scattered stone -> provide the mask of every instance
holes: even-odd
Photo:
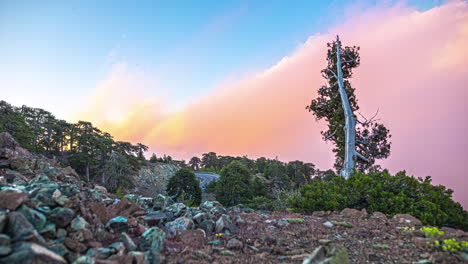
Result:
[[[332,227],[335,225],[329,221],[327,221],[323,223],[324,226],[328,227]]]
[[[387,220],[387,216],[384,214],[380,212],[374,212],[373,214],[372,212],[371,218],[382,220]]]

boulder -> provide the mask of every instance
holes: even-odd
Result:
[[[8,255],[12,250],[10,243],[11,243],[11,239],[8,235],[4,234],[0,234],[0,257]]]
[[[166,214],[162,212],[158,211],[154,212],[152,212],[145,215],[144,218],[145,222],[150,226],[155,226],[160,225],[166,221],[167,221],[168,218]]]
[[[121,235],[121,240],[124,244],[128,251],[135,251],[137,248],[136,244],[134,242],[131,238],[127,233],[123,232]]]
[[[200,205],[200,209],[205,212],[207,212],[211,211],[212,208],[217,207],[222,207],[222,204],[217,201],[205,201],[204,203]]]
[[[185,217],[180,217],[171,222],[166,223],[166,228],[169,235],[170,236],[175,236],[178,232],[182,230],[186,230],[193,229],[194,227],[194,223],[192,219]]]
[[[72,209],[66,208],[58,207],[54,209],[53,209],[50,215],[49,216],[49,220],[54,223],[58,227],[66,227],[73,220],[75,213]]]
[[[418,219],[415,217],[408,214],[397,214],[392,217],[392,221],[393,221],[404,226],[418,227],[422,226],[422,222]]]
[[[239,240],[235,238],[230,239],[227,243],[226,246],[226,248],[233,250],[231,249],[237,250],[241,250],[243,247],[243,243]]]
[[[212,235],[215,229],[216,225],[216,223],[212,220],[204,220],[200,223],[199,227],[205,231],[208,236]]]
[[[108,222],[106,225],[107,228],[116,232],[118,232],[126,230],[129,228],[129,222],[128,218],[121,216],[117,216],[108,221]]]
[[[89,225],[89,224],[85,219],[80,216],[78,216],[74,218],[71,223],[71,228],[75,231],[81,230],[88,227]]]
[[[67,263],[65,259],[61,256],[50,250],[38,244],[34,243],[20,242],[16,243],[13,249],[13,253],[4,258],[0,259],[0,263],[13,263],[36,264],[60,264]]]
[[[363,218],[369,215],[368,214],[366,210],[367,209],[357,210],[358,209],[344,208],[340,213],[341,216],[348,218],[359,218],[357,219]]]
[[[303,264],[352,264],[350,259],[347,251],[345,247],[325,246],[319,246],[307,257],[303,260]]]
[[[4,209],[15,210],[21,205],[29,199],[28,194],[25,193],[20,190],[16,189],[5,189],[0,191],[0,209]]]
[[[157,252],[161,252],[165,239],[166,234],[164,231],[157,227],[152,227],[144,232],[140,238],[139,245],[139,249],[142,251],[146,251],[151,249],[157,251]]]
[[[215,226],[216,233],[219,233],[224,232],[227,230],[232,233],[233,233],[237,232],[237,228],[230,218],[229,215],[223,214],[216,222],[216,228]]]
[[[12,212],[8,214],[8,223],[6,227],[6,232],[12,239],[16,241],[20,241],[29,240],[35,242],[44,243],[44,239],[39,234],[32,224],[28,221],[24,215],[18,212]]]

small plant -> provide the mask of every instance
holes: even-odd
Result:
[[[290,223],[303,223],[305,220],[302,218],[286,218],[282,219],[285,220]]]
[[[459,242],[454,238],[450,238],[452,239],[444,239],[441,243],[438,239],[433,242],[428,241],[427,244],[432,246],[436,248],[442,249],[443,251],[452,252],[464,251],[468,251],[468,241],[463,241]]]
[[[116,191],[116,196],[120,198],[121,198],[125,195],[123,191],[122,190],[121,186],[118,186],[117,190]]]
[[[432,238],[433,237],[438,237],[444,234],[444,231],[439,230],[437,227],[427,227],[425,226],[420,229],[420,230],[424,232],[426,237]]]

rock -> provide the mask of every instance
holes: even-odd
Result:
[[[224,207],[220,206],[215,206],[217,207],[213,207],[210,211],[210,213],[216,216],[217,217],[226,213],[226,209]]]
[[[94,189],[102,193],[107,194],[107,189],[105,187],[97,185],[95,185]]]
[[[329,221],[327,221],[323,223],[324,226],[328,227],[332,227],[335,225]]]
[[[8,216],[8,223],[6,229],[6,233],[10,235],[12,239],[16,241],[19,240],[30,240],[36,242],[43,243],[44,240],[35,229],[33,225],[28,221],[24,215],[18,212],[11,212]]]
[[[163,210],[167,208],[165,207],[171,206],[175,202],[169,197],[164,196],[160,194],[153,199],[153,204],[152,209],[155,210]]]
[[[80,257],[73,262],[73,264],[94,264],[96,263],[94,259],[92,257],[86,256],[82,256]]]
[[[15,210],[21,205],[29,199],[28,194],[25,193],[17,189],[5,189],[0,191],[0,209],[4,209]]]
[[[169,235],[170,236],[175,236],[178,232],[182,230],[186,230],[193,229],[194,227],[194,223],[190,218],[184,217],[180,217],[171,222],[166,223],[166,228]]]
[[[341,216],[349,218],[358,218],[358,219],[366,217],[368,214],[366,210],[364,209],[363,209],[360,211],[356,209],[346,208],[340,212],[340,214]]]
[[[128,251],[134,251],[138,248],[137,247],[133,240],[129,237],[127,233],[123,232],[121,235],[121,240],[124,244]]]
[[[106,259],[108,258],[115,253],[115,251],[109,248],[91,248],[86,252],[86,256],[93,258],[100,259]]]
[[[415,217],[408,214],[397,214],[392,217],[392,220],[398,223],[402,223],[405,226],[418,227],[422,226],[422,222],[420,220]]]
[[[209,241],[208,244],[212,245],[216,245],[216,246],[220,245],[220,240],[212,240],[214,241]]]
[[[57,227],[66,227],[73,219],[75,214],[73,210],[68,208],[56,207],[58,208],[53,209],[50,215],[49,216],[49,220],[56,224]]]
[[[89,225],[89,224],[85,219],[80,216],[77,216],[72,220],[71,225],[72,230],[76,231],[81,230],[88,227]]]
[[[243,244],[240,240],[234,238],[230,239],[227,243],[226,248],[230,249],[241,250],[243,248]]]
[[[72,251],[79,253],[83,253],[87,250],[87,246],[84,244],[78,241],[74,240],[70,238],[65,238],[64,243],[65,246]]]
[[[220,203],[217,201],[206,201],[201,205],[200,206],[200,210],[207,212],[211,211],[212,208],[217,207],[222,207],[221,203]]]
[[[204,230],[208,236],[212,235],[215,229],[216,223],[212,220],[204,220],[199,224],[200,228]]]
[[[216,233],[220,233],[227,230],[232,233],[233,233],[237,232],[237,228],[233,223],[230,218],[229,215],[224,214],[216,221],[216,225],[215,227]]]
[[[7,180],[4,176],[0,176],[0,185],[4,185],[8,184]]]
[[[58,264],[67,263],[63,257],[48,249],[35,243],[20,242],[15,244],[13,251],[13,253],[8,256],[1,259],[0,263],[20,263],[43,264]]]
[[[121,216],[117,216],[108,221],[108,222],[106,225],[107,228],[117,232],[123,231],[129,229],[128,218]]]
[[[5,234],[0,234],[0,257],[8,255],[12,250],[11,245],[10,247],[11,240],[9,236]]]
[[[43,229],[46,225],[47,219],[45,215],[24,205],[16,212],[19,212],[24,215],[29,222],[41,233]]]
[[[0,158],[9,158],[28,157],[32,155],[26,149],[22,148],[10,134],[6,132],[2,132],[1,134],[0,132]]]
[[[6,225],[7,221],[7,215],[5,211],[0,211],[0,233],[3,233],[3,231]]]
[[[144,218],[145,222],[150,226],[155,226],[163,224],[168,218],[166,214],[162,212],[158,211],[154,212],[152,212],[145,215]]]
[[[55,193],[56,188],[39,188],[41,189],[36,189],[31,195],[31,201],[36,207],[41,206],[47,206],[54,207],[57,205],[55,199],[52,198],[54,191]]]
[[[124,263],[141,264],[149,264],[148,260],[145,258],[145,254],[144,252],[132,251],[130,252],[129,252]]]
[[[197,214],[192,218],[194,222],[198,225],[200,225],[204,220],[208,220],[210,219],[210,215],[207,213],[199,213]]]
[[[380,212],[374,212],[373,214],[372,212],[371,218],[382,220],[387,220],[387,216],[384,214]]]
[[[182,203],[176,203],[169,206],[164,211],[172,214],[174,218],[177,218],[185,214],[187,210],[187,207]]]
[[[303,264],[351,264],[351,262],[346,248],[329,247],[319,246],[307,257],[303,260]]]
[[[143,251],[146,251],[150,249],[153,249],[159,252],[161,252],[165,239],[166,233],[157,227],[153,227],[144,232],[140,238],[139,249]]]

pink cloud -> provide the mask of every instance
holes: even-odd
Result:
[[[312,36],[290,56],[284,58],[271,68],[232,84],[219,87],[200,100],[175,113],[153,114],[143,112],[115,122],[100,122],[104,129],[116,135],[118,139],[144,142],[151,146],[151,150],[185,158],[211,151],[226,155],[277,156],[284,160],[298,159],[313,162],[323,169],[331,168],[333,161],[331,146],[324,143],[319,132],[324,124],[315,122],[313,115],[305,110],[305,106],[317,95],[317,90],[324,82],[319,72],[325,65],[326,44],[339,34],[345,45],[356,45],[361,47],[361,66],[356,72],[352,82],[357,92],[362,114],[370,114],[380,107],[380,120],[390,128],[393,143],[391,158],[382,162],[383,166],[395,171],[404,169],[417,176],[432,175],[436,184],[443,184],[455,190],[455,199],[468,207],[468,198],[464,190],[464,168],[468,155],[468,140],[466,136],[468,125],[466,104],[468,76],[468,3],[460,1],[453,1],[442,6],[423,12],[399,6],[391,8],[378,8],[350,16],[347,22],[330,30],[328,34]],[[92,110],[86,117],[93,120]]]

